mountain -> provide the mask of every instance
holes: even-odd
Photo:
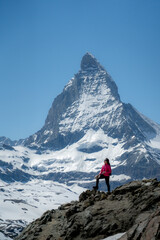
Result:
[[[107,127],[106,120],[106,114],[111,115],[111,110],[115,112],[115,107],[120,109],[121,105],[116,85],[108,74],[103,68],[91,54],[87,53],[82,59],[81,64],[81,69],[69,82],[62,92],[54,101],[46,119],[44,127],[38,132],[25,141],[25,146],[33,146],[50,148],[55,150],[64,148],[66,146],[76,142],[84,136],[88,129],[92,129],[96,130],[100,129],[104,129]]]
[[[156,132],[154,128],[129,104],[125,104],[121,102],[116,84],[105,70],[90,53],[86,53],[82,59],[81,64],[81,69],[69,82],[62,92],[54,101],[46,119],[45,124],[41,130],[25,141],[25,146],[33,146],[49,148],[55,150],[64,148],[64,147],[80,140],[86,133],[90,129],[97,130],[101,129],[110,137],[116,138],[119,140],[124,139],[124,141],[129,141],[128,146],[132,140],[136,143],[147,140],[147,136],[150,135],[155,136]],[[130,138],[136,137],[135,141]]]
[[[16,143],[16,141],[12,141],[12,140],[3,136],[1,137],[0,138],[0,147],[2,147],[5,143],[5,145],[14,146]]]
[[[136,137],[136,141],[143,141],[148,139],[147,136],[150,135],[155,136],[156,132],[154,128],[129,104],[125,104],[121,102],[116,84],[105,70],[91,54],[87,53],[82,59],[81,64],[81,69],[69,82],[62,92],[54,101],[46,119],[45,124],[41,130],[25,141],[25,145],[36,146],[42,146],[53,149],[60,149],[75,142],[84,136],[88,129],[92,129],[96,131],[99,129],[103,129],[104,133],[111,137],[121,140],[122,138],[127,141],[131,141],[131,137]]]
[[[160,178],[160,126],[141,114],[130,104],[126,104],[121,101],[116,84],[101,64],[90,53],[86,53],[83,57],[81,63],[81,68],[77,74],[72,78],[64,88],[62,93],[55,98],[49,112],[44,125],[41,130],[26,139],[15,142],[5,138],[1,138],[0,166],[3,168],[0,172],[0,178],[5,181],[27,181],[31,178],[39,178],[53,180],[64,182],[77,181],[86,178],[91,181],[100,168],[106,155],[110,159],[113,171],[113,179],[119,182],[119,180],[137,179],[146,177],[155,177]],[[89,181],[82,186],[89,187]],[[12,160],[14,157],[14,165]]]
[[[160,239],[160,208],[159,204],[160,198],[160,183],[155,178],[150,180],[134,181],[117,188],[109,195],[103,192],[87,191],[82,193],[79,198],[79,201],[75,201],[62,205],[56,210],[55,209],[45,212],[42,217],[33,222],[24,230],[20,236],[15,239],[19,240],[23,239],[28,240],[34,239],[35,240],[41,240],[45,239],[50,240],[86,240],[91,240],[105,239],[105,238],[116,234],[121,233],[121,237],[112,239],[131,240],[143,240]]]
[[[87,136],[89,131],[92,131],[93,135],[97,132],[101,132],[102,136],[101,143],[90,144],[89,139],[87,141],[84,145],[78,148],[78,151],[88,153],[100,152],[102,150],[107,149],[110,144],[114,152],[114,146],[119,146],[119,152],[116,148],[117,154],[110,154],[113,162],[119,161],[119,164],[114,171],[116,173],[128,173],[132,178],[153,177],[159,177],[160,164],[160,126],[139,113],[131,104],[126,104],[122,102],[118,93],[118,89],[115,83],[111,77],[107,72],[90,53],[86,53],[82,58],[80,71],[73,77],[65,87],[62,93],[56,97],[50,109],[44,125],[42,129],[24,141],[24,145],[31,148],[40,149],[48,149],[58,151],[71,146]],[[105,141],[106,135],[109,139]]]
[[[68,183],[85,179],[89,181],[93,180],[94,174],[98,172],[106,156],[110,159],[113,171],[113,179],[119,183],[119,180],[138,179],[152,177],[160,178],[160,126],[141,114],[130,104],[126,104],[121,101],[116,84],[101,64],[90,53],[86,53],[83,57],[81,63],[81,68],[77,74],[72,78],[64,88],[62,93],[55,98],[49,112],[44,125],[41,130],[26,139],[15,142],[4,137],[0,138],[1,143],[0,158],[0,178],[5,181],[27,181],[33,178],[39,177],[46,180],[54,180]],[[85,182],[83,186],[88,187],[92,184]]]
[[[160,126],[140,113],[130,104],[126,104],[121,101],[116,84],[101,64],[90,53],[86,53],[82,58],[80,70],[68,83],[64,88],[62,93],[56,97],[50,109],[44,125],[40,130],[28,138],[17,141],[12,141],[5,137],[0,137],[0,181],[1,203],[6,210],[0,212],[0,228],[6,236],[14,237],[25,225],[34,219],[27,216],[33,216],[36,209],[35,217],[40,217],[42,210],[47,210],[47,206],[50,206],[51,200],[51,194],[47,194],[43,189],[49,185],[53,192],[56,186],[52,189],[50,181],[55,183],[64,185],[64,189],[67,189],[67,195],[71,201],[72,189],[76,189],[75,194],[76,196],[81,193],[84,188],[91,189],[95,181],[94,176],[99,172],[105,158],[109,157],[112,169],[111,184],[112,191],[116,187],[126,182],[137,179],[150,178],[160,178]],[[107,190],[103,180],[100,184],[100,190]],[[61,199],[61,203],[66,202],[66,196],[60,193]],[[55,202],[59,203],[58,194],[55,194]],[[16,207],[16,220],[15,213],[12,209],[13,203]],[[33,202],[28,196],[34,196]],[[12,212],[9,216],[5,212]],[[39,199],[43,202],[38,204]]]

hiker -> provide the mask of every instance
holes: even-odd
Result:
[[[101,169],[100,173],[96,176],[95,175],[96,181],[96,186],[92,187],[96,190],[98,190],[99,179],[105,179],[108,190],[108,193],[110,193],[110,187],[109,180],[111,173],[111,168],[110,163],[108,158],[107,157],[104,161],[104,164]]]

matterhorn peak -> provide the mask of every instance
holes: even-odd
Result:
[[[81,70],[85,70],[83,71],[94,69],[99,69],[104,70],[104,69],[97,60],[91,53],[87,52],[83,57],[81,63]]]

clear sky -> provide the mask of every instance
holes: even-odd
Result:
[[[87,52],[91,52],[105,68],[109,73],[117,84],[122,101],[126,103],[131,103],[137,110],[158,123],[160,123],[160,0],[154,0],[41,0],[0,0],[0,136],[5,136],[14,139],[25,138],[39,130],[43,125],[48,112],[55,97],[59,94],[70,79],[80,68],[80,62],[83,55]]]

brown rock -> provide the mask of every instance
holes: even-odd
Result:
[[[117,233],[126,232],[126,234],[120,240],[149,240],[153,239],[157,240],[160,239],[160,183],[155,179],[148,180],[131,182],[115,189],[110,195],[102,192],[90,191],[88,190],[80,195],[79,202],[73,202],[63,205],[57,210],[48,211],[39,219],[29,225],[16,240],[30,240],[34,238],[36,240],[83,240],[87,239],[90,240],[99,240]]]

